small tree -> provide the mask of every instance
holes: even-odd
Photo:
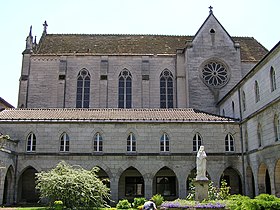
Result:
[[[99,170],[99,168],[95,167],[90,170],[86,170],[79,166],[72,166],[63,161],[62,161],[53,169],[48,172],[43,171],[36,174],[36,187],[40,192],[40,198],[48,198],[50,204],[57,200],[61,200],[65,206],[72,208],[81,206],[86,207],[92,206],[93,207],[103,207],[107,204],[105,200],[109,200],[109,190],[97,176],[96,174]]]

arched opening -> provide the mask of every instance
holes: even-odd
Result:
[[[225,169],[220,179],[220,184],[222,180],[225,180],[227,184],[227,186],[230,186],[230,194],[242,194],[242,188],[241,179],[239,173],[234,169],[230,167],[229,167]]]
[[[153,194],[158,194],[162,195],[165,199],[166,200],[171,200],[176,198],[178,189],[178,183],[177,178],[175,174],[171,169],[167,167],[163,167],[157,172],[153,180]]]
[[[134,197],[144,197],[144,180],[142,175],[138,170],[133,167],[129,167],[124,171],[120,177],[119,184],[119,199],[127,198],[129,201],[133,201]]]
[[[258,182],[259,194],[264,193],[272,194],[271,193],[271,185],[270,176],[267,168],[265,164],[263,163],[262,163],[259,168],[258,175]]]
[[[12,166],[10,166],[7,171],[5,178],[4,186],[3,203],[5,205],[9,205],[13,204],[13,196],[14,182],[13,180],[14,174]]]
[[[280,160],[278,160],[275,166],[275,195],[278,197],[280,197]]]
[[[100,167],[99,168],[98,166],[99,170],[97,173],[98,178],[109,188],[110,188],[110,182],[108,174]]]
[[[254,176],[252,170],[250,166],[249,165],[246,169],[246,176],[247,190],[247,194],[250,198],[254,198],[255,196],[255,185]]]
[[[99,169],[99,170],[96,175],[97,175],[100,180],[101,180],[104,185],[106,185],[110,190],[110,180],[108,175],[105,170],[104,171],[101,167],[97,166]],[[106,204],[110,204],[110,200],[109,199],[105,199],[105,201],[108,203]]]
[[[21,203],[34,203],[38,202],[39,198],[39,193],[35,188],[35,175],[37,172],[37,170],[32,167],[27,167],[22,173],[19,179],[18,188],[18,201]]]

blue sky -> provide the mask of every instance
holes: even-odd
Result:
[[[43,22],[47,20],[49,34],[144,34],[185,35],[194,35],[207,17],[209,13],[208,7],[212,4],[214,14],[227,31],[232,36],[244,36],[253,37],[270,50],[280,39],[280,29],[279,25],[280,15],[280,0],[140,0],[58,0],[12,0],[6,1],[2,0],[0,4],[0,24],[1,28],[0,37],[1,42],[0,49],[0,96],[13,105],[17,106],[19,80],[21,70],[22,52],[25,48],[25,40],[28,34],[31,24],[33,36],[37,36],[38,42],[43,31]]]

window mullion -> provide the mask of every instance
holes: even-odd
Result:
[[[166,108],[168,108],[168,82],[167,78],[163,78],[165,79],[165,98]]]
[[[99,151],[99,145],[100,137],[98,132],[97,137],[97,151]]]

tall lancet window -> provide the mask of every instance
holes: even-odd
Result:
[[[60,137],[60,150],[61,152],[65,152],[69,151],[69,137],[67,133],[63,133]]]
[[[202,138],[200,134],[198,133],[196,133],[193,138],[193,152],[197,152],[199,149],[199,148],[202,144]]]
[[[127,70],[125,68],[119,75],[119,89],[118,98],[119,96],[118,103],[118,107],[121,108],[131,108],[132,106],[132,77],[131,73]]]
[[[276,78],[275,71],[273,67],[271,67],[270,72],[271,87],[271,91],[272,93],[275,89],[276,91]]]
[[[97,132],[94,137],[94,151],[97,152],[102,152],[103,150],[103,140],[101,134],[98,132]]]
[[[260,94],[259,85],[257,81],[255,81],[255,100],[256,102],[260,101]]]
[[[77,90],[76,103],[76,107],[79,108],[89,108],[90,92],[90,75],[88,71],[89,70],[83,69],[79,72],[77,79]]]
[[[169,138],[167,134],[165,133],[161,136],[160,141],[160,151],[163,152],[169,152]]]
[[[136,139],[134,134],[132,133],[130,133],[127,138],[127,152],[135,152],[136,150]]]
[[[36,137],[34,133],[30,133],[27,138],[27,152],[32,152],[36,151]]]
[[[173,108],[173,76],[171,72],[168,70],[166,69],[161,73],[160,78],[160,108]]]

